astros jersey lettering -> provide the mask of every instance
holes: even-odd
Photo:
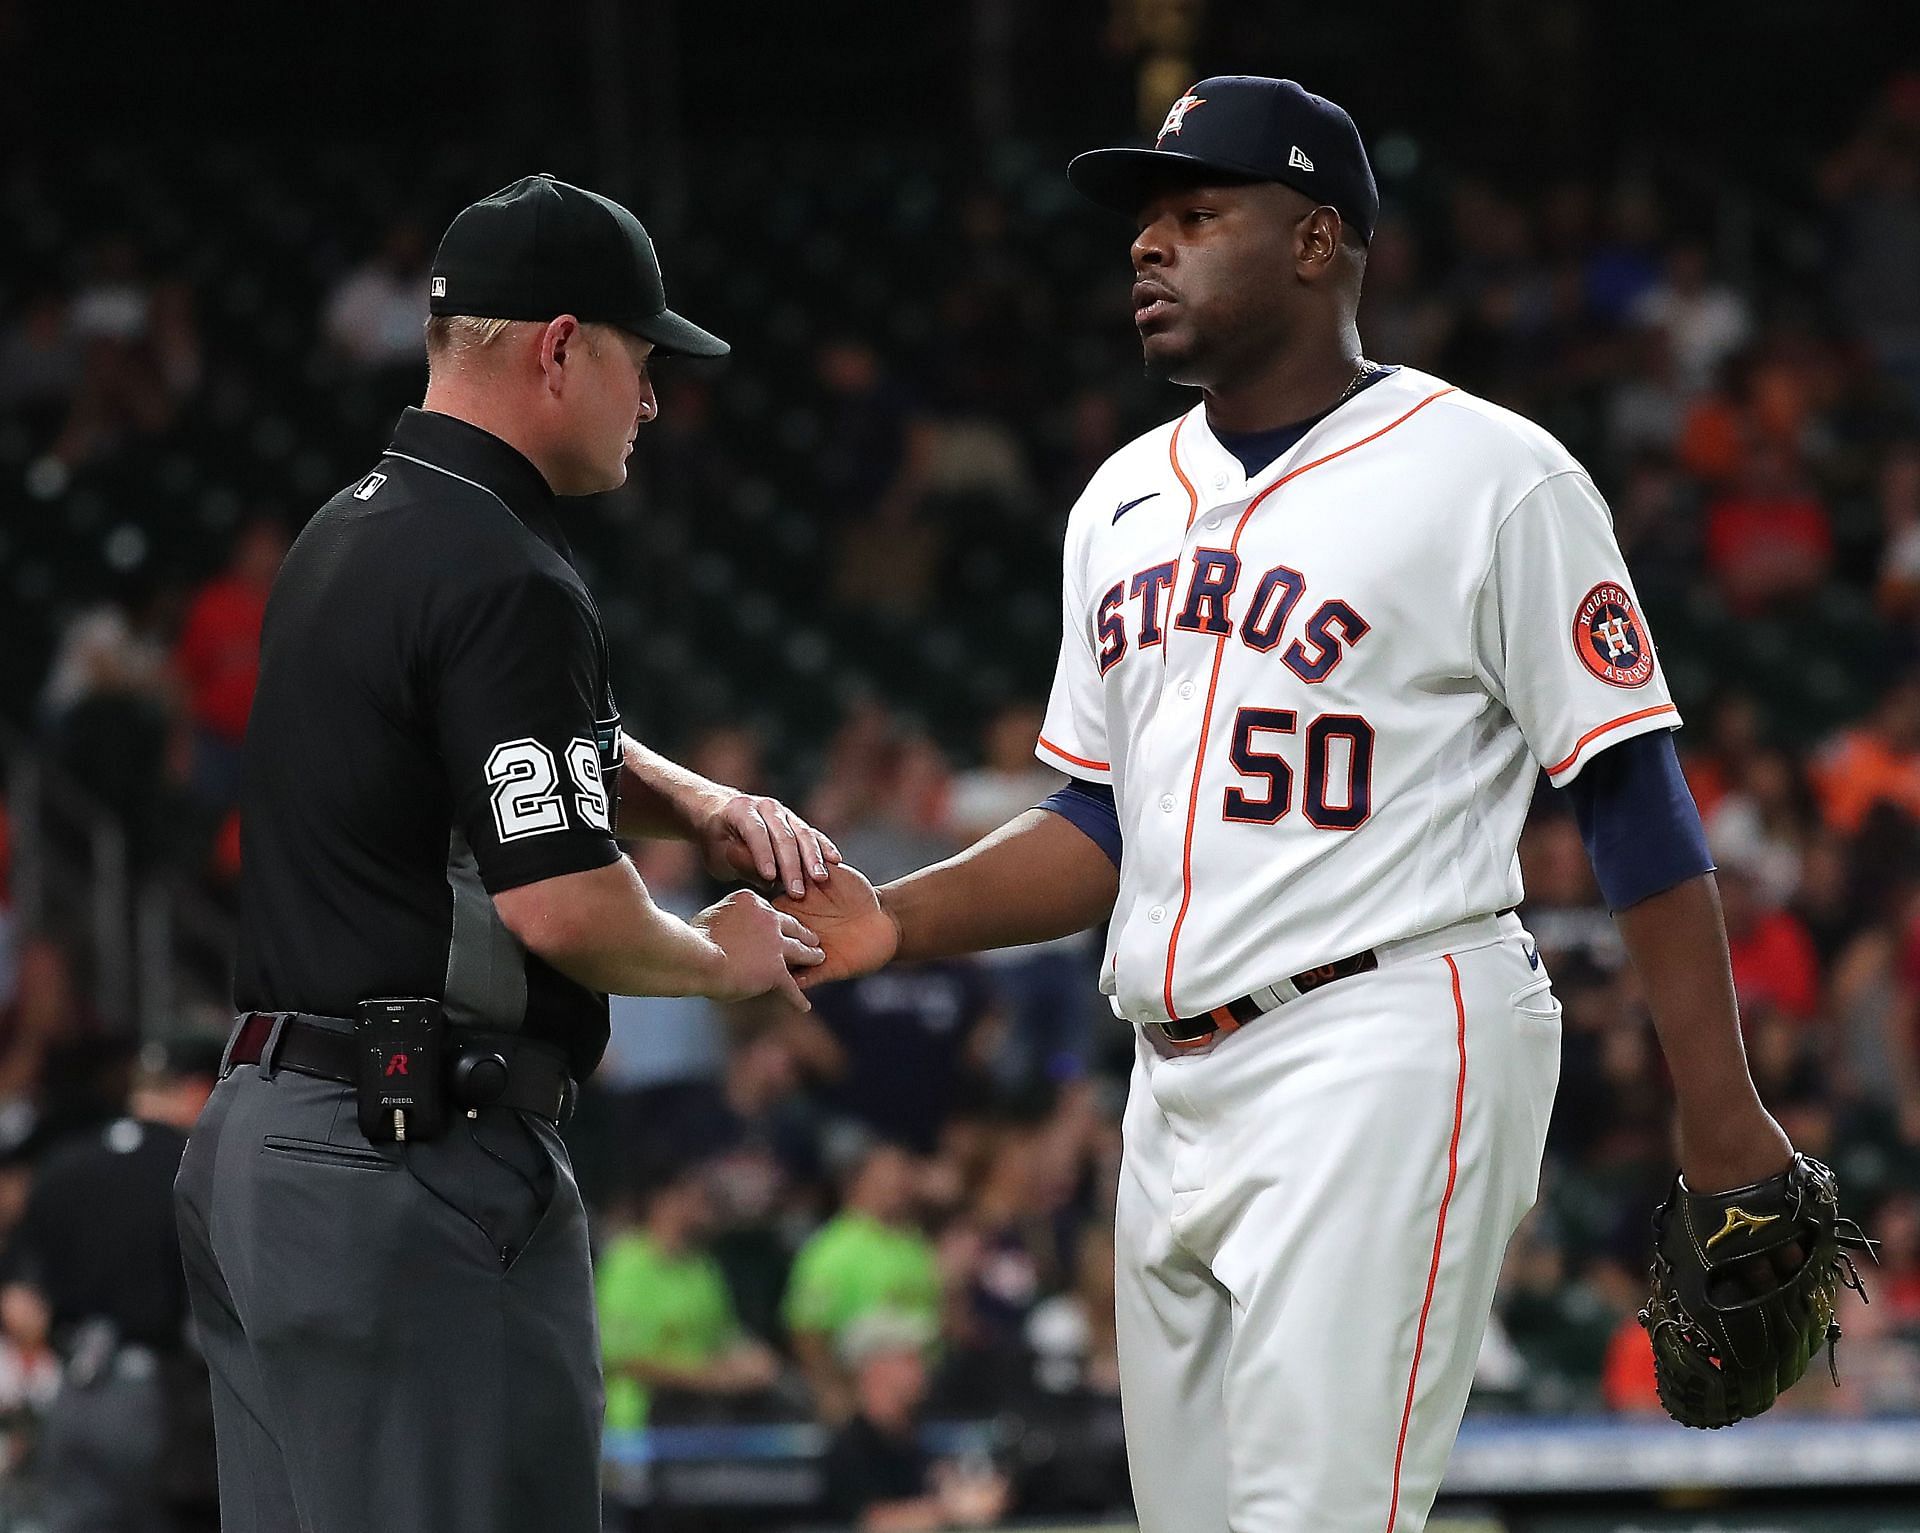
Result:
[[[1516,905],[1523,896],[1516,847],[1540,766],[1563,787],[1599,749],[1679,723],[1601,497],[1580,464],[1538,426],[1422,372],[1404,367],[1335,410],[1254,478],[1209,430],[1203,406],[1127,445],[1097,472],[1073,510],[1066,538],[1062,648],[1038,755],[1050,765],[1113,787],[1125,843],[1102,981],[1118,1015],[1138,1023],[1197,1016],[1316,966]]]

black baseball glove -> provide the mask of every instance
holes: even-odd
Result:
[[[1819,1161],[1797,1153],[1788,1169],[1774,1178],[1729,1192],[1695,1193],[1680,1178],[1654,1217],[1655,1245],[1651,1299],[1639,1316],[1652,1341],[1660,1401],[1671,1416],[1687,1426],[1715,1429],[1763,1412],[1804,1373],[1824,1342],[1836,1385],[1838,1378],[1834,1347],[1841,1333],[1833,1314],[1841,1285],[1866,1296],[1849,1251],[1873,1252],[1873,1244],[1852,1221],[1840,1218],[1834,1174]]]

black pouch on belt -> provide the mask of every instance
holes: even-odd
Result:
[[[445,1131],[445,1023],[440,1001],[420,998],[381,998],[359,1002],[354,1036],[357,1049],[357,1112],[360,1129],[370,1142],[412,1142],[436,1139]]]

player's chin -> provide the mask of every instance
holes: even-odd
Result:
[[[1189,339],[1175,330],[1156,329],[1142,333],[1141,338],[1144,367],[1149,377],[1162,381],[1181,383],[1192,381],[1187,375],[1194,361],[1194,347]]]

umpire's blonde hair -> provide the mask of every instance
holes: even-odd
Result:
[[[503,336],[516,329],[544,329],[542,322],[466,315],[433,315],[425,322],[425,338],[430,371],[440,360],[457,361],[491,346]],[[595,325],[583,325],[581,329],[589,354],[598,356],[599,348]]]

